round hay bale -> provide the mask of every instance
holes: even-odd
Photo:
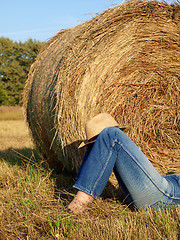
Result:
[[[95,115],[101,112],[110,113],[123,126],[128,126],[126,133],[142,150],[149,159],[160,172],[165,174],[169,171],[180,173],[180,163],[179,159],[180,153],[180,113],[179,109],[180,93],[180,4],[170,5],[164,2],[142,1],[128,1],[116,7],[112,8],[97,16],[91,20],[73,28],[61,31],[48,42],[37,58],[31,68],[25,90],[24,104],[27,118],[33,138],[39,149],[46,157],[50,166],[77,170],[80,165],[84,151],[76,149],[81,139],[85,138],[85,122]]]

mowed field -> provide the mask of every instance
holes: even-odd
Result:
[[[67,204],[73,198],[75,191],[72,187],[75,178],[70,174],[65,173],[57,175],[47,168],[45,161],[36,151],[23,116],[22,109],[18,107],[0,107],[0,239],[4,240],[17,239],[83,239],[109,239],[120,239],[124,240],[129,239],[160,239],[167,240],[180,239],[180,208],[157,211],[137,211],[130,209],[122,200],[121,193],[118,188],[108,184],[100,199],[93,202],[83,214],[78,215],[74,215],[67,210]]]
[[[30,149],[34,148],[28,132],[28,128],[24,120],[24,118],[22,108],[18,107],[14,108],[2,107],[0,109],[0,149],[1,151],[6,150],[11,148],[16,149],[30,148]]]

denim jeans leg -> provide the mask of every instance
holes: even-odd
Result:
[[[98,198],[102,192],[108,180],[113,169],[120,184],[125,193],[129,195],[129,200],[136,206],[140,208],[145,208],[158,202],[167,203],[167,204],[180,199],[175,199],[173,184],[160,175],[141,151],[130,138],[118,128],[111,127],[103,130],[99,135],[87,158],[82,167],[77,181],[74,186],[79,189],[93,196]]]
[[[115,151],[111,151],[112,140],[103,136],[105,135],[100,133],[97,138],[90,152],[88,148],[77,176],[77,180],[74,186],[76,188],[87,193],[87,194],[91,195],[95,198],[99,198],[112,172],[114,167],[117,156],[117,154]]]
[[[114,168],[115,173],[118,180],[120,179],[120,184],[123,191],[125,187],[125,193],[128,193],[129,200],[133,199],[133,203],[136,207],[141,208],[146,208],[153,205],[159,207],[165,208],[172,204],[180,204],[180,186],[173,176],[169,176],[169,182],[166,177],[161,176],[147,158],[131,139],[127,137],[127,135],[121,131],[121,132],[114,128],[112,128],[107,130],[114,138],[116,143],[113,148],[117,150],[118,156]]]

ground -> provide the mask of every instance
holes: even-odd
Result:
[[[74,176],[65,174],[56,175],[49,169],[45,168],[44,160],[37,152],[33,143],[21,109],[20,107],[9,108],[7,107],[0,107],[0,206],[0,239],[78,239],[162,239],[179,239],[180,235],[179,220],[180,222],[180,208],[160,211],[135,211],[130,209],[122,200],[120,191],[109,183],[104,192],[102,198],[92,203],[84,214],[74,215],[67,210],[67,204],[73,198],[75,191],[72,187],[74,180]]]

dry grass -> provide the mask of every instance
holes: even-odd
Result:
[[[22,108],[18,107],[9,107],[1,106],[0,109],[0,151],[7,150],[12,148],[16,149],[29,148],[33,148],[33,144],[29,136],[29,131],[27,126],[25,123]]]
[[[19,149],[20,148],[28,148],[28,147],[32,148],[33,146],[32,142],[29,136],[28,135],[28,129],[24,121],[22,120],[1,120],[0,123],[0,149],[1,151],[4,150],[11,148]],[[7,117],[10,117],[10,113],[9,116]]]
[[[41,159],[34,158],[32,144],[28,132],[24,132],[25,124],[23,121],[10,120],[4,121],[7,130],[6,135],[4,130],[3,138],[7,135],[12,136],[5,141],[7,142],[0,151],[0,240],[25,240],[29,239],[36,240],[58,239],[61,240],[65,239],[96,240],[108,240],[112,239],[121,240],[151,239],[158,240],[178,240],[180,236],[179,234],[180,208],[163,211],[144,211],[142,212],[132,211],[123,202],[119,196],[120,192],[110,186],[105,189],[101,199],[94,201],[84,214],[77,216],[73,215],[67,211],[66,207],[68,203],[72,198],[74,194],[74,189],[72,189],[73,180],[72,176],[64,175],[55,175],[49,170],[45,170],[42,166]],[[9,147],[15,149],[19,154],[12,155]],[[22,151],[26,146],[30,151],[25,153]],[[21,142],[18,140],[21,136]],[[17,127],[19,123],[21,127]]]
[[[23,120],[24,118],[22,108],[18,106],[14,107],[10,106],[11,107],[4,106],[0,106],[0,121],[3,120]]]
[[[51,167],[57,159],[57,164],[63,164],[68,168],[79,167],[83,153],[76,150],[80,140],[85,138],[84,126],[86,121],[100,112],[107,112],[113,115],[121,126],[129,126],[127,133],[143,151],[148,158],[158,169],[161,173],[165,174],[169,171],[180,173],[180,164],[179,159],[180,151],[179,147],[180,139],[179,125],[180,117],[180,80],[180,17],[180,4],[170,5],[165,2],[132,0],[128,1],[97,16],[92,20],[73,28],[61,31],[48,42],[31,68],[25,92],[25,105],[27,113],[27,117],[33,137],[39,148],[46,156]],[[67,158],[62,158],[60,148],[62,148]]]
[[[70,214],[65,207],[72,196],[63,189],[67,189],[67,180],[64,186],[61,178],[50,177],[51,173],[40,168],[28,165],[25,167],[21,167],[9,165],[4,161],[0,161],[0,203],[1,207],[0,216],[0,239],[51,239],[95,239],[120,239],[124,240],[147,239],[171,239],[178,240],[180,213],[178,208],[164,211],[154,211],[132,212],[115,199],[114,200],[106,199],[101,199],[93,203],[84,214],[77,216]],[[61,187],[55,190],[55,182],[60,181]]]

